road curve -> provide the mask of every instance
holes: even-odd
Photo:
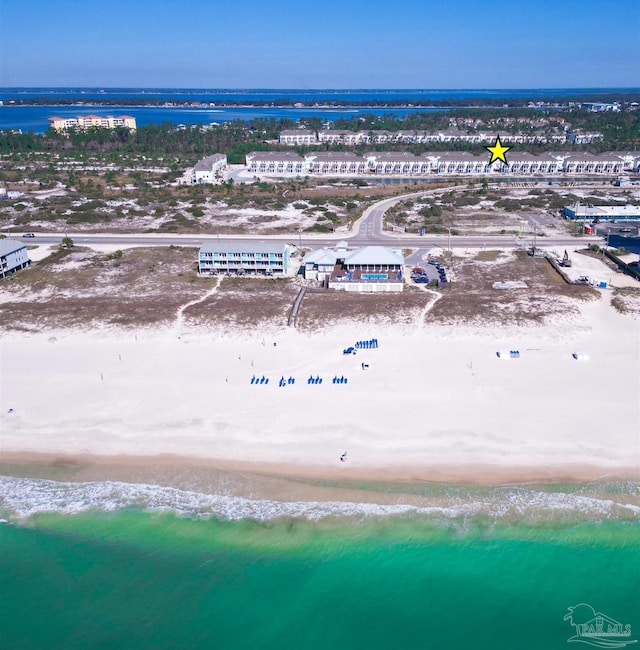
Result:
[[[423,190],[381,200],[365,209],[361,217],[353,223],[350,234],[335,233],[331,234],[293,233],[282,235],[229,235],[157,233],[143,234],[68,232],[62,233],[50,232],[37,233],[35,238],[23,241],[33,244],[59,244],[64,236],[70,236],[75,244],[89,246],[99,244],[131,246],[177,246],[200,247],[203,242],[219,239],[231,242],[266,241],[287,243],[294,246],[319,247],[334,245],[337,240],[344,239],[357,246],[372,245],[388,245],[406,248],[427,248],[431,247],[472,248],[487,246],[502,247],[514,247],[523,240],[512,235],[431,235],[423,236],[404,233],[400,234],[386,232],[383,228],[383,216],[389,208],[402,201],[427,195],[440,190]],[[538,246],[567,246],[579,244],[602,243],[602,236],[572,236],[568,235],[548,236],[537,235]],[[528,245],[532,236],[527,237]]]

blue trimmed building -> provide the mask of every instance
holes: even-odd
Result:
[[[198,270],[200,274],[231,273],[261,273],[266,275],[279,274],[286,274],[290,267],[290,249],[285,243],[257,241],[253,242],[236,242],[215,240],[203,243],[199,251]]]
[[[0,278],[4,278],[8,275],[29,265],[31,262],[28,257],[27,248],[23,242],[9,239],[0,239]]]

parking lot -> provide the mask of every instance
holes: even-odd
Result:
[[[446,268],[443,264],[434,259],[430,259],[427,263],[420,266],[413,267],[410,276],[413,281],[418,284],[422,283],[427,284],[432,282],[436,282],[439,284],[446,284],[449,280]]]

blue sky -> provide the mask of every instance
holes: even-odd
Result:
[[[640,87],[640,0],[423,0],[121,0],[0,0],[0,86],[175,87],[224,88],[473,88]]]

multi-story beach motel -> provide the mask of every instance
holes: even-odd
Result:
[[[132,130],[136,130],[136,118],[127,115],[117,116],[108,116],[86,115],[72,118],[53,117],[49,118],[50,127],[60,132],[71,129],[75,129],[84,130],[95,127],[113,129],[119,127],[123,127]]]
[[[599,206],[578,204],[571,206],[565,206],[562,213],[569,219],[580,221],[592,221],[596,219],[600,221],[634,220],[635,221],[640,220],[640,206],[631,205],[615,206]]]
[[[489,131],[481,131],[469,133],[455,128],[450,128],[436,132],[408,130],[392,131],[383,130],[361,131],[336,130],[326,129],[317,132],[303,129],[284,130],[279,135],[279,143],[288,146],[306,146],[322,144],[339,144],[351,146],[386,143],[419,144],[433,142],[494,143],[498,133]],[[569,136],[565,133],[548,133],[541,131],[536,131],[526,134],[520,133],[516,134],[504,133],[500,134],[501,141],[506,143],[541,144],[565,144],[570,138],[585,144],[601,138],[603,134],[595,133],[582,133]]]
[[[260,273],[268,275],[275,274],[286,274],[290,266],[290,250],[287,245],[275,242],[250,241],[246,242],[231,242],[222,240],[215,240],[203,243],[199,251],[198,268],[200,274],[224,273],[228,272],[235,273]]]
[[[217,153],[207,157],[199,161],[192,170],[191,181],[193,184],[208,183],[213,183],[221,177],[221,172],[227,165],[227,159],[226,155]]]
[[[528,175],[532,174],[553,175],[560,173],[569,174],[592,174],[615,175],[625,172],[640,172],[640,152],[612,152],[600,154],[565,152],[550,152],[538,155],[516,151],[507,153],[508,165],[500,162],[489,165],[489,155],[476,155],[466,152],[429,152],[419,156],[406,152],[377,152],[361,155],[350,152],[311,152],[302,156],[293,152],[252,152],[246,155],[247,172],[275,176],[338,175],[353,176],[373,174],[404,175],[466,174],[473,175],[517,174]]]
[[[317,280],[330,289],[360,292],[399,292],[403,290],[403,276],[404,258],[401,251],[381,246],[367,246],[349,251],[346,242],[339,242],[334,249],[324,248],[309,252],[301,262],[305,279]]]
[[[29,265],[31,262],[28,257],[27,248],[23,242],[7,239],[0,239],[0,278],[4,278],[8,275]]]

